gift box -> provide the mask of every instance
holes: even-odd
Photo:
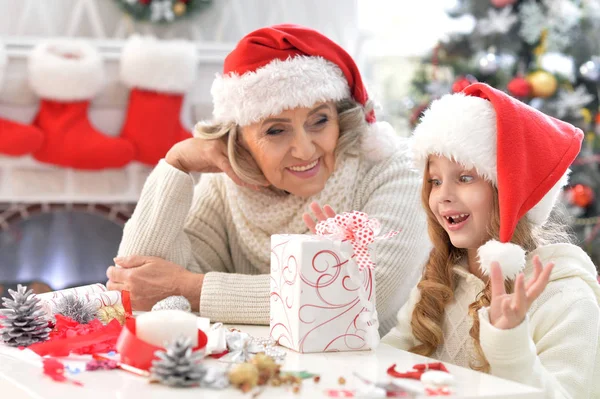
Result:
[[[371,261],[368,245],[378,237],[379,224],[362,213],[354,212],[336,216],[318,224],[317,235],[272,235],[271,243],[270,335],[281,345],[302,353],[315,352],[367,350],[376,348],[379,341],[377,313],[375,309],[375,292],[374,265]],[[393,232],[380,238],[387,238],[396,234]]]

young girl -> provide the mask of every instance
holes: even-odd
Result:
[[[600,358],[599,354],[600,316],[600,291],[595,268],[588,256],[578,247],[569,243],[563,227],[547,220],[561,190],[567,181],[568,168],[580,149],[583,133],[570,125],[550,117],[484,84],[470,85],[463,93],[448,95],[434,102],[415,131],[413,152],[425,173],[422,199],[428,218],[429,235],[434,245],[420,281],[411,294],[409,301],[398,313],[398,325],[381,341],[396,347],[543,389],[548,398],[579,398],[600,397]]]

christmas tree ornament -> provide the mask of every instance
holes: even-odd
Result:
[[[502,8],[513,4],[516,3],[517,0],[491,0],[491,4],[495,7],[498,8]]]
[[[258,370],[259,374],[259,378],[258,385],[263,385],[267,383],[274,375],[279,374],[281,366],[275,362],[273,358],[263,353],[258,353],[252,358],[250,362],[256,366]]]
[[[560,119],[564,118],[568,116],[572,117],[576,117],[581,114],[581,110],[594,99],[594,96],[589,93],[584,85],[580,85],[574,90],[570,90],[560,89],[558,92],[557,98],[554,105],[556,109],[556,116]]]
[[[575,65],[573,57],[555,52],[549,52],[541,55],[538,60],[540,68],[554,75],[558,75],[572,82],[575,80]]]
[[[582,14],[580,8],[573,2],[569,0],[543,0],[539,2],[535,1],[526,1],[521,4],[519,8],[519,20],[521,21],[519,34],[524,41],[533,46],[539,43],[539,47],[538,56],[548,51],[563,51],[572,44],[574,36],[574,31],[580,22]]]
[[[154,165],[163,158],[171,147],[178,142],[192,137],[190,131],[182,126],[180,120],[184,96],[192,87],[195,82],[197,65],[197,48],[191,41],[181,40],[162,41],[152,37],[133,35],[128,40],[121,54],[121,79],[125,85],[131,89],[129,97],[126,119],[121,132],[122,137],[133,143],[136,151],[134,159],[149,165]]]
[[[594,55],[591,59],[581,65],[579,69],[580,75],[586,80],[590,82],[597,82],[600,78],[600,57]]]
[[[2,298],[2,303],[5,309],[0,310],[4,318],[2,322],[3,326],[0,332],[4,343],[10,346],[28,346],[35,343],[46,341],[51,330],[48,326],[48,321],[38,299],[30,288],[28,291],[26,287],[19,284],[16,291],[9,289],[8,291],[12,298]]]
[[[32,89],[42,99],[33,125],[43,131],[45,136],[43,144],[33,155],[38,161],[70,168],[94,170],[123,167],[134,158],[134,149],[132,144],[121,138],[107,136],[93,127],[88,118],[88,111],[91,99],[101,91],[106,81],[103,61],[97,49],[85,41],[74,39],[56,39],[41,42],[34,47],[28,60],[29,82]]]
[[[87,324],[96,318],[96,308],[93,303],[84,301],[74,296],[66,296],[59,300],[54,311],[55,314],[60,314],[73,320],[81,324]]]
[[[170,386],[181,387],[195,386],[199,385],[203,377],[206,373],[206,368],[202,363],[203,353],[200,351],[193,352],[193,343],[189,337],[180,337],[167,346],[166,351],[158,351],[154,353],[159,359],[154,361],[150,370],[151,376],[151,380]]]
[[[518,16],[513,12],[512,5],[498,10],[492,8],[488,9],[486,18],[482,18],[477,24],[477,29],[481,35],[486,36],[497,34],[503,35],[509,32],[514,24],[518,21]]]
[[[125,13],[135,19],[136,21],[163,24],[167,24],[179,21],[195,13],[203,10],[207,8],[212,4],[212,0],[116,0],[117,3]]]
[[[152,307],[151,311],[168,310],[181,310],[187,312],[191,312],[191,305],[189,301],[183,296],[170,296],[158,302]]]
[[[497,72],[499,66],[498,59],[494,51],[490,49],[490,51],[478,53],[475,58],[477,67],[480,73],[484,75],[491,75]]]
[[[460,76],[456,79],[452,85],[452,92],[455,93],[461,92],[463,90],[468,86],[473,83],[477,82],[477,79],[471,75],[466,75],[468,76]]]
[[[186,4],[182,1],[177,1],[174,5],[173,7],[173,11],[175,15],[175,16],[180,17],[186,13],[187,8]]]
[[[120,324],[124,325],[126,318],[126,312],[122,304],[116,304],[114,305],[110,305],[104,306],[98,309],[96,313],[96,317],[105,325],[109,323],[114,319],[117,319]]]
[[[532,90],[531,95],[534,97],[547,98],[552,96],[556,92],[558,85],[557,79],[551,74],[546,71],[542,70],[537,70],[527,75],[526,79],[531,86]]]
[[[530,96],[532,92],[532,87],[530,83],[526,79],[521,76],[517,76],[510,81],[507,86],[509,93],[516,97],[521,97],[521,98]]]
[[[569,189],[568,197],[571,203],[577,206],[584,208],[588,207],[594,200],[594,193],[592,189],[588,186],[583,184],[578,184]]]

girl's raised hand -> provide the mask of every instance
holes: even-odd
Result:
[[[524,276],[522,272],[517,276],[514,286],[514,293],[510,294],[505,293],[504,279],[498,262],[492,262],[491,267],[490,278],[492,295],[489,314],[491,323],[497,328],[502,329],[511,329],[517,327],[523,322],[528,311],[533,301],[538,298],[548,283],[550,275],[554,265],[553,263],[549,263],[544,267],[537,255],[533,257],[534,271],[534,275],[526,284],[524,281]]]

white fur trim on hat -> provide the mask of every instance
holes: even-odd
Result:
[[[369,125],[367,131],[361,138],[361,149],[366,158],[375,161],[381,161],[393,155],[399,148],[399,142],[400,138],[393,127],[387,122],[376,122]]]
[[[213,115],[216,122],[234,122],[241,126],[252,124],[272,115],[276,115],[287,109],[292,109],[298,107],[310,107],[318,102],[336,101],[351,97],[348,83],[339,67],[333,63],[317,56],[295,56],[283,61],[276,59],[253,72],[247,72],[240,76],[234,73],[223,75],[218,75],[213,83],[211,91],[214,106]]]
[[[482,245],[478,250],[478,256],[482,273],[486,275],[490,275],[491,267],[491,263],[495,261],[499,263],[504,278],[513,280],[524,268],[526,263],[526,254],[525,250],[516,244],[508,243],[502,243],[496,240],[491,240]]]
[[[121,64],[120,73],[122,82],[129,87],[161,92],[174,93],[185,93],[190,90],[196,79],[198,64],[198,58],[196,46],[189,40],[161,40],[148,36],[132,35],[127,41],[121,55]]]
[[[0,91],[2,87],[4,82],[4,81],[5,69],[6,71],[8,61],[4,44],[0,41]]]
[[[101,91],[106,81],[106,77],[103,62],[97,49],[87,42],[79,39],[56,39],[42,42],[35,46],[30,55],[28,63],[29,73],[29,83],[34,92],[41,98],[63,101],[70,101],[89,100]]]
[[[528,211],[526,215],[529,221],[537,225],[542,225],[546,222],[560,195],[562,188],[568,184],[570,171],[569,168],[566,173],[559,180],[545,195],[533,208]]]
[[[446,157],[462,164],[469,169],[474,167],[481,176],[493,183],[497,184],[496,114],[491,102],[480,98],[457,93],[446,95],[432,102],[431,106],[425,111],[420,123],[415,129],[412,146],[414,159],[419,169],[424,170],[428,156],[433,154]]]

